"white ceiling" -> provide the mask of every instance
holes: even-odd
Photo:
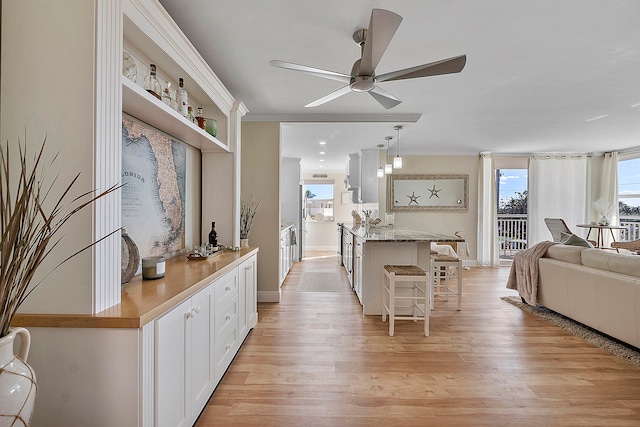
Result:
[[[586,0],[377,0],[160,0],[234,97],[244,103],[250,111],[245,120],[283,121],[283,156],[302,157],[305,171],[344,170],[348,153],[386,143],[385,136],[394,136],[391,152],[395,153],[395,124],[406,125],[400,136],[401,154],[475,154],[484,150],[498,153],[599,152],[640,146],[640,1]],[[462,73],[383,83],[379,85],[404,102],[388,111],[367,94],[351,93],[316,108],[302,107],[341,87],[342,83],[268,65],[270,60],[275,59],[346,73],[360,54],[360,48],[352,39],[353,31],[367,27],[372,8],[390,9],[404,18],[376,71],[380,74],[466,53],[467,64]],[[319,141],[326,141],[326,155],[319,155]]]

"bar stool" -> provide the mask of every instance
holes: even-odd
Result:
[[[424,332],[425,336],[429,336],[429,320],[430,312],[428,284],[429,276],[426,271],[417,266],[411,265],[384,265],[382,305],[382,322],[386,321],[387,314],[389,317],[389,335],[394,336],[394,320],[412,320],[416,323],[419,319],[424,321]],[[411,309],[413,315],[396,315],[397,309]],[[396,305],[396,301],[408,301],[411,305]],[[412,283],[407,286],[407,281]]]
[[[450,295],[457,295],[457,310],[461,311],[462,293],[462,259],[453,256],[440,254],[432,254],[430,260],[430,270],[431,274],[430,287],[430,308],[434,309],[434,296],[442,295],[446,295],[446,301],[448,301]],[[454,280],[458,283],[455,288],[452,286]],[[455,266],[455,275],[452,271]]]

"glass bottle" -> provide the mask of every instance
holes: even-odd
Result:
[[[172,95],[170,87],[172,82],[166,81],[166,85],[163,91],[162,99],[163,103],[164,103],[171,108],[175,109],[174,104],[175,106],[175,100]]]
[[[198,126],[202,129],[206,129],[206,120],[204,116],[203,115],[203,109],[202,107],[198,107],[197,110],[196,118]]]
[[[161,86],[156,76],[156,64],[150,64],[150,75],[145,76],[144,83],[144,89],[146,90],[160,100],[162,100],[162,95],[161,97],[162,91]]]
[[[188,106],[188,108],[187,119],[194,123],[196,123],[196,121],[195,117],[193,113],[193,108],[190,106]]]
[[[184,83],[183,78],[179,78],[179,88],[177,89],[176,96],[178,107],[178,112],[187,118],[188,112],[188,94],[184,87]]]
[[[212,248],[212,250],[216,251],[218,246],[217,237],[217,233],[215,229],[215,222],[212,222],[211,230],[209,233],[208,238],[209,244]]]

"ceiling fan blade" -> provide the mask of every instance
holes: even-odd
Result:
[[[383,74],[376,77],[376,82],[380,82],[407,79],[423,77],[461,72],[466,63],[466,54],[438,61],[418,66]]]
[[[384,108],[389,109],[394,107],[401,103],[402,101],[388,92],[384,90],[377,86],[375,88],[368,92],[373,98],[381,104]]]
[[[351,90],[350,86],[347,85],[313,102],[304,106],[307,107],[315,107],[337,98],[350,92]]]
[[[361,75],[373,75],[378,64],[396,32],[403,18],[393,12],[381,9],[373,9],[370,20],[369,26],[366,33],[359,73]]]
[[[272,66],[296,71],[300,71],[314,75],[320,77],[339,81],[345,83],[350,83],[351,76],[346,74],[322,69],[318,68],[301,65],[293,63],[276,60],[272,60],[268,63]]]

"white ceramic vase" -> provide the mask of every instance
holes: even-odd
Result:
[[[0,339],[0,427],[10,426],[17,427],[24,427],[29,426],[33,412],[37,386],[34,370],[26,362],[30,346],[30,335],[27,329],[16,327],[18,328],[10,328],[9,334]],[[18,354],[14,354],[14,341],[16,336],[20,336],[20,346]]]
[[[240,239],[240,246],[241,248],[245,247],[249,247],[249,239],[247,238],[245,239]]]

